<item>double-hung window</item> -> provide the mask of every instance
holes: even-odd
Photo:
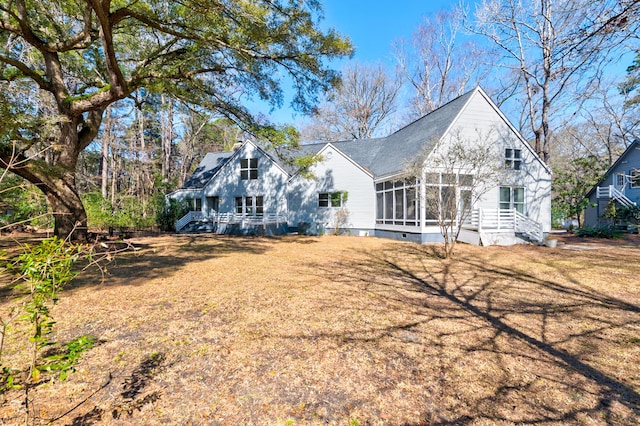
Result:
[[[525,214],[524,188],[520,187],[500,187],[500,209],[516,209],[520,214]]]
[[[521,154],[521,150],[519,149],[505,148],[505,161],[504,165],[505,169],[517,170],[521,170],[522,159]]]
[[[258,179],[258,158],[247,158],[245,159],[241,159],[240,167],[241,179],[244,180],[253,180]]]
[[[186,198],[185,201],[186,203],[189,207],[190,211],[201,211],[202,209],[202,199],[200,198]]]

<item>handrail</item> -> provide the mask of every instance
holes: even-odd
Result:
[[[188,224],[193,221],[205,220],[205,215],[200,211],[189,211],[181,218],[176,222],[176,232],[178,232],[184,228]]]
[[[609,185],[608,187],[597,187],[597,198],[612,198],[619,202],[622,206],[629,207],[634,206],[637,204],[624,195],[624,193],[619,190],[613,185]]]
[[[544,237],[542,225],[538,222],[520,213],[515,209],[474,209],[466,219],[463,225],[466,228],[481,231],[494,231],[513,230],[514,232],[523,234],[538,241],[542,241]]]
[[[215,213],[211,215],[206,215],[200,211],[190,211],[176,222],[176,232],[178,232],[185,228],[188,224],[194,221],[210,221],[216,224],[230,224],[253,225],[264,225],[278,223],[287,223],[287,218],[285,215],[272,213],[267,213],[260,215],[245,215],[231,212],[223,213]]]
[[[527,236],[538,241],[542,241],[544,237],[542,226],[539,222],[535,221],[514,209],[515,217],[515,232],[527,235]]]
[[[217,223],[232,223],[255,224],[287,223],[286,215],[271,213],[267,213],[260,215],[246,215],[228,212],[226,213],[219,213],[213,217],[213,221]]]

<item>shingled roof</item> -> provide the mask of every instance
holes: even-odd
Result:
[[[191,176],[183,185],[181,189],[201,189],[233,155],[233,152],[217,152],[213,153],[207,153]]]
[[[423,152],[433,149],[436,143],[441,140],[447,130],[451,125],[474,93],[479,89],[477,88],[455,99],[402,128],[387,137],[355,140],[331,142],[333,146],[376,177],[386,176],[400,172],[406,168],[408,162]],[[193,174],[181,189],[201,189],[232,156],[233,152],[208,153],[201,162]],[[328,143],[317,143],[304,145],[292,150],[286,150],[281,153],[271,153],[268,155],[292,176],[297,171],[290,163],[282,161],[283,157],[299,157],[316,154],[325,147]]]
[[[457,98],[386,137],[381,138],[334,142],[330,143],[357,163],[372,173],[374,177],[378,177],[400,172],[406,168],[407,162],[414,158],[422,152],[431,150],[443,136],[474,92],[475,90],[467,93]]]

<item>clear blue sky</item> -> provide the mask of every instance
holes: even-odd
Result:
[[[459,2],[455,0],[334,0],[324,0],[325,20],[325,25],[336,29],[341,33],[350,37],[356,48],[355,59],[364,62],[390,62],[390,48],[393,40],[402,37],[409,37],[418,26],[425,16],[430,15],[439,10],[448,8]]]
[[[325,18],[321,25],[326,28],[334,28],[340,33],[349,37],[356,48],[354,59],[360,62],[385,64],[392,67],[391,45],[394,40],[403,37],[409,37],[418,26],[424,17],[430,15],[439,10],[449,8],[459,0],[323,0]],[[250,106],[255,113],[254,107],[269,116],[274,123],[291,123],[302,118],[299,114],[292,117],[292,111],[287,107],[291,99],[286,99],[282,109],[269,112],[269,108],[265,106]],[[337,70],[341,67],[344,61],[332,63]]]

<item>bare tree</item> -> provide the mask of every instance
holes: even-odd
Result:
[[[171,174],[172,168],[171,160],[172,154],[173,143],[175,135],[174,130],[174,103],[172,99],[164,95],[161,95],[161,132],[162,164],[161,171],[163,183],[168,183]]]
[[[437,12],[433,17],[426,17],[413,34],[410,40],[398,39],[393,48],[398,66],[399,74],[410,86],[414,92],[410,100],[410,119],[415,119],[424,115],[466,92],[470,87],[478,84],[491,68],[489,65],[490,59],[475,41],[463,34],[463,21],[464,15],[459,8]]]
[[[585,119],[586,125],[590,128],[590,132],[599,143],[601,156],[605,157],[606,162],[611,165],[624,150],[636,139],[640,136],[640,106],[631,102],[629,93],[621,93],[610,88],[615,87],[612,83],[602,83],[594,94],[594,101],[592,107],[581,109],[580,114]]]
[[[221,119],[214,120],[210,115],[204,113],[200,113],[187,109],[182,116],[182,122],[183,132],[176,145],[177,165],[179,169],[178,182],[180,187],[187,179],[193,171],[197,163],[206,153],[211,152],[229,151],[240,138],[243,134],[242,130],[234,123],[229,120]]]
[[[444,257],[448,258],[452,257],[464,223],[469,219],[473,208],[498,182],[504,167],[496,158],[501,158],[494,144],[476,142],[491,140],[491,135],[477,131],[473,139],[460,132],[453,134],[447,143],[422,152],[407,167],[407,176],[423,181],[425,189],[420,201],[425,207],[425,220],[436,222],[444,241]]]
[[[309,124],[302,129],[302,139],[316,141],[330,141],[352,139],[365,139],[374,137],[387,124],[397,108],[397,98],[400,85],[398,81],[390,76],[380,64],[375,66],[352,63],[343,71],[342,81],[338,88],[329,94],[328,98],[314,113]]]
[[[535,149],[547,162],[550,158],[553,134],[553,115],[566,116],[567,110],[578,107],[597,81],[593,78],[611,61],[613,52],[620,48],[620,41],[629,35],[637,25],[637,17],[629,12],[629,6],[638,1],[616,0],[593,1],[589,0],[484,0],[476,9],[474,30],[490,39],[498,52],[503,56],[499,64],[508,69],[513,79],[503,83],[519,88],[520,99],[526,106],[525,122],[534,141]]]

